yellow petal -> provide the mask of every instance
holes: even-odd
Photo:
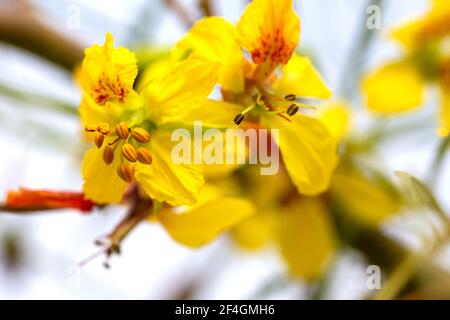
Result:
[[[447,137],[450,133],[450,93],[449,93],[447,88],[443,87],[441,87],[441,97],[439,123],[440,125],[437,132],[439,136],[443,137]]]
[[[377,227],[387,218],[400,211],[402,205],[401,198],[394,190],[388,187],[380,181],[373,179],[370,180],[359,173],[355,171],[338,171],[333,178],[332,189],[332,194],[336,197],[343,209],[342,211],[357,221],[371,227]]]
[[[287,65],[284,67],[282,75],[279,81],[274,84],[274,90],[279,95],[294,94],[300,97],[327,98],[331,97],[332,93],[320,76],[319,72],[315,69],[309,58],[294,54]]]
[[[114,48],[114,43],[113,36],[108,32],[105,37],[105,42],[103,46],[95,45],[85,50],[85,57],[77,74],[77,79],[85,94],[90,95],[95,102],[103,106],[106,102],[111,102],[125,103],[128,96],[133,88],[133,84],[138,72],[136,59],[134,53],[122,47]]]
[[[263,64],[267,62],[272,65],[283,64],[287,63],[298,44],[300,31],[300,21],[293,8],[293,0],[254,0],[246,8],[237,25],[238,40],[241,46],[251,54],[254,63],[259,64]]]
[[[221,233],[231,228],[254,212],[254,208],[250,202],[241,198],[231,197],[222,197],[191,209],[184,213],[178,214],[172,211],[166,210],[160,213],[159,220],[164,226],[175,241],[191,247],[199,247],[208,243],[215,239]]]
[[[209,99],[204,102],[204,104],[197,108],[189,111],[189,112],[184,119],[184,122],[202,121],[202,125],[205,127],[222,128],[235,128],[236,126],[233,120],[244,108],[243,106],[236,104],[219,101]]]
[[[138,163],[136,166],[136,178],[142,188],[151,198],[161,202],[166,202],[173,206],[193,204],[197,201],[198,194],[204,182],[201,165],[197,165],[193,163],[189,163],[175,164],[172,160],[172,149],[178,143],[171,140],[171,136],[170,132],[162,132],[158,129],[152,136],[149,147],[152,158],[152,165],[146,165]]]
[[[164,123],[182,121],[191,110],[195,109],[204,104],[206,99],[217,82],[218,72],[218,64],[192,57],[175,64],[162,72],[148,76],[151,80],[143,86],[142,93],[144,100],[148,106],[149,115],[152,120],[160,125]]]
[[[406,62],[401,62],[386,65],[368,76],[363,80],[362,87],[365,97],[367,105],[371,111],[382,113],[395,113],[408,111],[417,108],[423,103],[424,97],[424,83],[418,70],[415,69],[414,66]]]
[[[245,219],[234,228],[232,233],[234,241],[242,248],[248,250],[256,250],[260,249],[264,246],[269,243],[273,235],[273,221],[275,217],[272,212],[268,211],[262,211],[258,210],[258,213],[249,217]]]
[[[138,123],[144,120],[145,113],[141,112],[136,112],[138,108],[143,108],[143,103],[141,97],[133,90],[131,90],[128,96],[126,104],[122,104],[115,102],[107,102],[103,105],[98,104],[88,95],[84,95],[79,109],[81,121],[83,126],[90,125],[96,125],[100,123],[107,123],[111,128],[121,121],[127,122],[130,126],[135,123]],[[134,113],[133,120],[129,116],[130,112]]]
[[[329,214],[324,206],[318,198],[303,198],[279,214],[278,218],[277,239],[282,254],[289,268],[290,273],[295,276],[301,277],[307,280],[315,280],[322,275],[331,259],[336,247],[336,236],[330,220]]]
[[[124,192],[127,185],[124,181],[122,181],[116,173],[116,169],[120,163],[120,158],[116,156],[114,160],[110,165],[106,165],[103,160],[103,156],[101,151],[96,147],[94,147],[86,152],[83,160],[82,169],[82,174],[84,182],[83,187],[83,191],[86,197],[87,198],[99,204],[104,204],[117,203],[121,201]]]
[[[330,134],[334,137],[336,141],[341,141],[345,136],[348,132],[350,128],[350,112],[348,107],[345,103],[341,102],[334,102],[321,107],[318,119],[328,130]]]
[[[412,21],[408,22],[401,26],[393,29],[390,33],[390,37],[398,42],[403,45],[406,49],[411,50],[423,44],[418,40],[423,29],[424,25],[424,19],[417,19]]]
[[[196,22],[192,28],[184,38],[178,42],[174,51],[174,55],[177,60],[191,54],[207,60],[212,60],[221,64],[221,69],[219,78],[219,82],[225,90],[230,90],[237,93],[243,92],[244,86],[243,61],[243,55],[236,38],[236,31],[234,25],[220,17],[206,17]]]
[[[275,115],[262,117],[262,124],[272,129],[279,129],[279,138],[276,142],[280,149],[282,157],[290,177],[300,193],[307,195],[315,195],[327,190],[329,186],[332,173],[336,166],[337,162],[337,148],[336,143],[325,127],[321,124],[319,120],[302,115],[298,115],[291,118],[292,122],[286,120]]]

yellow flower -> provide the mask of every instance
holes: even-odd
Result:
[[[217,66],[213,63],[203,61],[194,57],[157,70],[148,77],[149,81],[141,88],[139,93],[133,90],[134,81],[137,74],[136,60],[133,53],[124,48],[114,48],[112,35],[107,34],[104,46],[95,45],[87,50],[81,68],[77,73],[77,78],[83,91],[83,97],[80,109],[81,119],[86,131],[93,136],[96,146],[87,152],[83,161],[82,172],[84,181],[83,190],[87,198],[101,204],[120,202],[127,186],[134,181],[152,199],[174,205],[193,204],[204,181],[201,166],[193,164],[174,164],[171,159],[171,153],[174,143],[170,138],[169,123],[184,122],[183,117],[191,110],[203,105],[217,80]]]
[[[371,177],[366,175],[354,168],[349,168],[341,164],[336,171],[332,181],[331,194],[341,208],[342,212],[355,221],[368,227],[375,228],[387,219],[400,212],[403,205],[403,201],[399,193],[390,185],[379,177]]]
[[[318,115],[318,118],[323,125],[327,128],[329,132],[334,138],[337,142],[344,140],[347,135],[351,129],[351,117],[349,108],[345,102],[341,101],[336,101],[334,102],[325,104],[321,109]]]
[[[383,114],[398,113],[412,110],[422,105],[425,98],[425,88],[427,83],[437,84],[440,89],[442,98],[438,135],[445,136],[450,133],[450,114],[448,101],[450,77],[450,5],[448,1],[442,0],[432,0],[431,9],[421,17],[406,24],[392,31],[392,37],[402,45],[406,52],[405,56],[398,60],[386,64],[364,78],[362,84],[362,88],[368,106],[371,111]]]
[[[214,239],[221,233],[227,230],[254,213],[255,209],[251,202],[242,198],[224,195],[219,189],[211,185],[206,184],[202,189],[198,198],[198,202],[192,206],[180,208],[166,208],[156,214],[156,218],[164,227],[173,239],[178,242],[187,246],[196,248],[206,244]]]
[[[308,58],[300,56],[294,53],[298,43],[300,31],[300,21],[294,10],[292,0],[254,0],[248,5],[236,26],[221,17],[206,17],[197,22],[190,31],[177,45],[173,53],[174,59],[182,59],[188,56],[195,56],[215,62],[220,65],[219,83],[223,97],[228,106],[221,108],[218,102],[214,109],[216,114],[222,114],[221,118],[235,119],[236,124],[240,124],[244,118],[248,120],[250,126],[260,126],[272,129],[279,129],[280,135],[276,142],[279,147],[288,171],[299,192],[309,195],[314,195],[325,191],[329,186],[331,174],[337,164],[336,143],[326,129],[317,119],[304,115],[297,114],[297,110],[310,107],[300,102],[299,98],[327,98],[331,96],[330,91]],[[250,54],[252,61],[248,61],[243,53],[242,48]],[[204,113],[196,113],[197,119],[203,119]],[[236,113],[236,108],[230,108],[230,104],[241,108]]]

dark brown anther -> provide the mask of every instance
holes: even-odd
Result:
[[[292,104],[287,110],[287,114],[290,116],[292,116],[296,114],[298,112],[299,108],[296,104]]]
[[[283,98],[287,101],[295,101],[297,98],[295,94],[289,94],[287,95]]]
[[[234,119],[235,120],[233,120],[236,125],[240,125],[244,119],[246,117],[242,114],[238,114]]]

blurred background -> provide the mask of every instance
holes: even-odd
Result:
[[[136,51],[139,61],[148,62],[172,46],[186,31],[191,22],[185,18],[196,19],[202,16],[202,7],[197,0],[164,1],[160,0],[136,0],[62,1],[44,0],[16,1],[0,0],[0,200],[8,190],[22,186],[41,189],[81,190],[80,161],[86,146],[81,134],[77,110],[81,95],[73,80],[72,69],[81,58],[84,48],[96,43],[103,43],[105,32],[112,32],[117,43]],[[176,244],[159,225],[142,224],[124,241],[121,256],[113,259],[109,271],[103,267],[101,258],[78,268],[76,264],[95,251],[93,240],[109,231],[120,219],[124,209],[119,207],[89,215],[82,215],[69,210],[23,216],[0,212],[0,299],[142,299],[191,298],[222,299],[269,298],[293,299],[310,298],[311,287],[301,280],[290,279],[286,274],[286,268],[276,249],[269,246],[255,253],[237,250],[226,235],[200,250],[192,250]],[[401,54],[397,45],[385,39],[389,28],[423,12],[429,4],[426,0],[391,0],[387,1],[347,0],[297,0],[294,4],[302,22],[300,50],[310,55],[326,81],[338,97],[347,99],[353,108],[356,135],[372,126],[373,118],[365,109],[359,93],[359,79],[362,73]],[[406,171],[418,177],[426,177],[440,142],[435,133],[436,101],[431,94],[427,106],[400,119],[386,119],[386,127],[394,123],[421,123],[416,129],[378,145],[377,153],[384,162],[385,172],[393,178],[396,170]],[[354,249],[341,250],[333,266],[327,292],[322,298],[339,299],[361,299],[367,296],[367,259]],[[411,248],[420,242],[413,231],[422,224],[413,218],[396,217],[383,224],[381,232],[395,242]],[[236,23],[247,2],[238,0],[210,0],[214,13]],[[433,187],[436,196],[444,208],[450,209],[450,169],[449,163],[444,160],[438,179]],[[381,29],[368,32],[365,26],[370,3],[381,6]],[[450,257],[444,248],[438,262],[444,270],[450,271]]]

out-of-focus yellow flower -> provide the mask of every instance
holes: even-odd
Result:
[[[446,97],[450,94],[450,45],[450,5],[448,1],[442,0],[432,0],[430,10],[421,17],[406,24],[396,29],[392,32],[393,39],[400,43],[405,50],[406,54],[402,59],[387,64],[370,74],[363,80],[362,87],[369,109],[382,114],[397,113],[411,110],[423,105],[426,83],[436,84],[440,89],[442,99],[438,135],[447,136],[450,132],[450,113]]]
[[[330,133],[338,142],[342,141],[351,129],[351,116],[349,108],[345,102],[341,101],[335,101],[337,102],[328,103],[322,106],[318,115],[318,118],[323,125],[327,128]]]
[[[256,214],[250,216],[238,224],[232,231],[233,239],[240,248],[247,250],[257,250],[274,244],[286,264],[289,275],[311,281],[317,280],[326,270],[331,261],[337,245],[337,237],[327,208],[323,202],[324,198],[320,197],[306,197],[298,196],[284,171],[280,171],[277,175],[261,177],[256,169],[248,168],[242,178],[253,187],[244,191],[246,197],[252,201],[256,207]],[[266,191],[270,185],[270,194]]]
[[[284,208],[277,219],[276,234],[277,244],[279,245],[281,253],[287,262],[290,273],[295,276],[298,276],[310,281],[319,278],[326,269],[330,262],[337,246],[337,239],[328,210],[318,197],[314,198],[303,198]]]
[[[253,214],[255,210],[251,202],[242,198],[224,195],[220,189],[207,184],[202,189],[198,198],[198,202],[192,206],[180,208],[166,208],[156,214],[156,218],[165,228],[174,240],[185,245],[192,247],[199,247],[213,240],[221,233]]]
[[[325,191],[329,186],[331,175],[337,163],[336,144],[326,129],[317,119],[304,115],[297,114],[299,109],[310,107],[298,101],[298,98],[327,98],[331,96],[330,91],[309,59],[295,54],[300,32],[300,21],[293,8],[292,0],[277,1],[273,0],[254,0],[248,5],[236,26],[221,17],[206,17],[197,22],[190,31],[177,45],[174,51],[174,59],[182,59],[188,56],[198,56],[220,64],[219,82],[225,102],[240,106],[240,111],[228,112],[218,104],[214,110],[224,115],[228,114],[227,119],[235,119],[238,126],[245,118],[250,123],[259,125],[265,128],[279,129],[279,137],[276,142],[280,149],[285,164],[291,178],[301,194],[314,195]],[[241,49],[246,50],[251,56],[252,62],[248,61]]]
[[[354,220],[368,227],[375,228],[387,219],[400,212],[403,205],[403,201],[399,193],[384,181],[376,177],[369,177],[354,168],[347,168],[341,165],[336,171],[332,181],[331,193],[333,197],[341,207],[341,211]]]
[[[150,198],[173,205],[193,204],[204,181],[201,166],[193,164],[176,164],[172,162],[171,153],[174,143],[170,138],[170,130],[165,127],[170,123],[183,122],[186,114],[204,104],[217,80],[217,65],[194,57],[157,70],[149,76],[149,81],[143,85],[139,94],[132,89],[137,72],[136,61],[133,53],[124,48],[114,48],[112,35],[107,34],[104,46],[95,45],[86,50],[86,56],[80,69],[77,73],[77,78],[83,91],[83,98],[80,109],[81,119],[86,131],[94,136],[96,146],[87,152],[84,158],[82,169],[84,181],[83,190],[87,198],[99,203],[115,203],[120,201],[128,184],[135,180]]]

